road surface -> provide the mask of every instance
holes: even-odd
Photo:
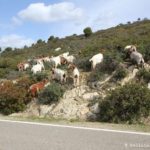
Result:
[[[41,123],[32,123],[16,121],[12,121],[0,120],[0,150],[131,150],[150,150],[150,133],[144,133],[120,131],[111,130],[103,129],[96,129],[80,127],[76,127],[57,125],[53,125]]]

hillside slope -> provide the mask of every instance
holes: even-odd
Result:
[[[0,96],[0,108],[4,108],[4,103],[10,107],[3,112],[6,114],[10,114],[14,112],[25,111],[22,113],[12,115],[49,117],[70,119],[97,120],[100,115],[100,105],[106,101],[107,107],[104,106],[104,112],[108,110],[113,109],[106,115],[115,115],[111,117],[107,121],[117,122],[120,115],[111,112],[121,111],[121,115],[126,116],[134,110],[138,110],[133,117],[133,121],[140,119],[144,116],[149,116],[150,110],[150,94],[147,85],[150,80],[150,68],[148,64],[150,59],[150,20],[145,20],[143,21],[139,21],[132,24],[121,25],[105,30],[98,31],[89,37],[85,37],[84,35],[73,35],[62,39],[54,38],[50,38],[47,42],[39,40],[30,47],[25,47],[22,49],[17,49],[13,51],[5,51],[1,53],[0,60],[0,79],[9,79],[9,82],[17,79],[18,83],[14,85],[11,83],[7,83],[5,89],[2,83],[0,87],[4,92]],[[17,64],[24,61],[30,60],[39,56],[55,56],[68,51],[76,57],[76,61],[75,63],[79,69],[81,75],[80,78],[80,84],[78,87],[74,87],[69,76],[66,84],[62,84],[52,81],[51,68],[50,64],[45,63],[46,70],[39,74],[35,75],[32,74],[30,69],[26,71],[20,72],[17,69]],[[146,69],[140,69],[133,65],[131,61],[125,59],[125,55],[123,52],[124,47],[130,44],[136,44],[138,50],[142,53],[147,64]],[[49,79],[51,87],[48,92],[43,90],[35,99],[28,94],[29,86],[46,78]],[[91,65],[88,59],[100,52],[104,54],[104,61],[93,71],[91,71]],[[117,97],[122,98],[122,104],[118,103],[113,108],[110,106],[116,103],[114,102],[111,103],[110,95],[114,96],[114,101]],[[129,84],[132,94],[128,96],[130,89],[126,89],[126,84]],[[59,46],[63,49],[57,52],[53,50]],[[17,99],[18,104],[13,105],[13,103],[16,99],[16,95],[21,99]],[[67,71],[67,65],[59,66]],[[130,100],[128,105],[123,100]],[[128,112],[126,105],[132,110]],[[144,89],[145,94],[141,93],[140,92]],[[10,95],[14,101],[9,100]],[[55,101],[54,98],[50,99],[54,93]],[[112,89],[113,90],[116,95],[113,95]],[[129,105],[134,105],[131,109]],[[120,120],[123,121],[129,121],[128,117],[127,120]],[[8,101],[5,102],[4,96]],[[10,87],[14,93],[9,90]],[[123,111],[127,111],[125,115]],[[134,103],[135,100],[139,103]],[[148,104],[145,108],[145,103]],[[135,91],[138,90],[139,94]],[[134,91],[134,85],[136,88]],[[8,93],[4,91],[8,91]],[[140,96],[140,103],[139,101]]]
[[[57,55],[63,52],[68,51],[72,54],[73,54],[80,59],[77,59],[81,61],[84,59],[88,59],[93,55],[99,52],[99,50],[104,49],[106,50],[105,53],[112,53],[109,55],[120,55],[120,51],[123,50],[124,46],[128,45],[129,44],[136,44],[138,48],[139,51],[143,53],[146,60],[148,60],[150,56],[150,51],[149,53],[150,45],[150,22],[149,20],[145,20],[143,21],[138,21],[131,24],[119,25],[115,27],[107,29],[108,30],[101,30],[94,33],[89,37],[85,39],[84,35],[75,35],[69,36],[65,38],[59,39],[60,38],[49,39],[47,42],[40,40],[35,44],[34,44],[30,47],[26,47],[22,49],[17,49],[13,51],[5,51],[1,54],[0,59],[0,76],[1,78],[5,77],[6,73],[7,73],[18,68],[16,67],[18,63],[34,57],[44,55],[46,56]],[[53,50],[58,47],[62,47],[62,51],[56,52]]]

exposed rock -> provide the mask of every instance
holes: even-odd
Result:
[[[54,109],[55,105],[56,104],[51,104],[53,105],[40,105],[39,108],[39,114],[41,117],[45,117],[48,113]]]
[[[148,84],[148,88],[150,89],[150,81]]]
[[[40,107],[41,106],[37,105],[37,99],[36,99],[27,105],[27,109],[25,110],[24,114],[28,116],[40,116],[40,112],[39,114],[40,110],[39,112],[40,108]]]
[[[148,72],[150,69],[150,65],[146,63],[145,62],[144,67]]]
[[[93,113],[98,114],[100,112],[99,103],[95,103],[94,105],[90,107],[90,111]]]
[[[86,92],[91,90],[90,89],[88,86],[84,85],[83,85],[78,87],[71,89],[73,90],[66,91],[63,97],[65,99],[73,98],[80,97]]]
[[[92,121],[96,121],[97,119],[97,115],[94,113],[91,112],[87,113],[87,120]]]
[[[100,97],[98,93],[96,92],[90,92],[92,93],[87,93],[83,94],[82,98],[87,101],[91,101]]]
[[[120,82],[121,86],[122,86],[134,79],[138,71],[138,69],[133,69],[133,71],[131,71],[132,69],[133,68],[129,68],[130,72],[127,76],[128,77],[126,77]]]
[[[89,87],[85,85],[84,85],[77,87],[65,92],[63,97],[60,99],[59,103],[54,104],[50,105],[39,105],[37,100],[36,99],[29,104],[28,105],[26,111],[25,110],[22,114],[22,116],[36,116],[43,117],[47,116],[55,118],[69,119],[67,120],[74,119],[87,120],[88,114],[90,113],[90,109],[94,112],[98,112],[96,105],[92,107],[89,109],[89,104],[91,100],[95,100],[94,99],[99,97],[99,94],[96,92],[91,92]]]

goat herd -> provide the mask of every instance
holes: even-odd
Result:
[[[31,72],[34,74],[37,74],[38,72],[42,72],[42,70],[45,70],[44,64],[45,62],[53,64],[53,67],[51,68],[52,74],[52,79],[54,79],[58,80],[62,83],[65,83],[67,77],[68,71],[72,73],[71,77],[73,78],[73,83],[75,87],[79,85],[80,84],[80,80],[79,79],[80,73],[78,68],[74,63],[76,59],[73,55],[69,55],[69,52],[66,52],[62,54],[55,57],[51,56],[53,57],[46,56],[48,57],[41,57],[35,58],[33,61],[37,63],[33,65],[32,66],[30,62],[31,60],[29,60],[25,62],[19,63],[17,66],[19,71],[23,71],[29,69],[27,68],[31,68]],[[137,51],[136,46],[132,45],[127,45],[124,49],[125,52],[130,59],[135,61],[138,66],[140,66],[144,67],[144,60],[142,54]],[[31,91],[32,96],[35,96],[37,92],[50,84],[51,83],[47,80],[43,80],[43,81],[37,83],[30,86],[29,91],[30,93]],[[104,57],[102,53],[99,53],[95,55],[89,60],[91,63],[91,69],[93,70],[95,69],[97,64],[99,64],[103,61],[103,57]],[[63,70],[57,67],[64,64],[68,65],[68,69],[67,70]]]

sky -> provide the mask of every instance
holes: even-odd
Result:
[[[150,18],[150,0],[0,0],[0,47],[4,49],[5,47],[20,48],[25,45],[29,46],[34,43],[39,39],[46,40],[52,35],[59,37],[63,37],[68,36],[74,34],[83,34],[83,29],[86,27],[91,27],[93,31],[101,30],[102,29],[106,29],[110,27],[115,26],[121,23],[125,23],[129,21],[135,21],[139,18]]]

